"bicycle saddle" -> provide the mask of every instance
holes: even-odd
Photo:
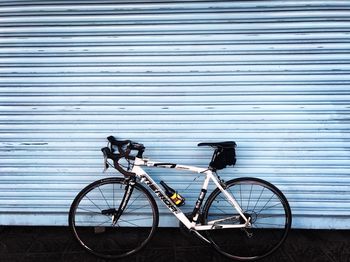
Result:
[[[209,142],[199,143],[198,145],[199,147],[202,146],[219,147],[224,148],[234,148],[236,147],[236,143],[233,141],[227,141],[223,142]]]

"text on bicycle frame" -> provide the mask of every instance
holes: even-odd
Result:
[[[156,185],[154,185],[152,181],[148,180],[150,179],[146,177],[148,176],[142,176],[142,179],[145,183],[163,202],[172,212],[177,213],[182,212],[164,195],[161,190],[158,189]]]

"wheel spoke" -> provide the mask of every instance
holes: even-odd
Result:
[[[252,183],[250,190],[248,201],[247,208],[246,210],[249,210],[249,207],[251,196],[253,185]]]
[[[139,199],[140,196],[141,198],[141,194],[139,194],[130,204],[129,202],[125,210],[123,211],[125,212],[130,208],[135,201]]]
[[[260,210],[257,212],[255,213],[259,214],[263,211],[267,210],[276,206],[280,205],[282,203],[277,203],[274,205],[270,206],[266,208],[265,207],[266,205]]]
[[[141,217],[139,218],[129,219],[127,220],[128,222],[132,221],[147,220],[148,218],[148,220],[153,218],[147,217]],[[120,219],[123,221],[126,221],[124,219]]]
[[[118,219],[121,221],[128,224],[138,227],[140,227],[140,226],[134,223],[130,222],[130,220],[126,221],[128,220]]]
[[[258,218],[262,219],[274,217],[274,218],[282,216],[278,214],[272,214],[270,215],[259,215]]]
[[[253,209],[254,212],[255,210],[255,209],[260,200],[263,193],[265,189],[265,187],[263,187],[259,196],[258,200],[257,200],[255,205]]]
[[[269,223],[256,222],[255,224],[269,225],[277,225],[282,227],[286,226],[283,224]]]
[[[222,208],[216,207],[215,208],[220,211],[224,214],[226,214],[226,212],[221,209]]]
[[[265,208],[275,195],[273,193],[272,195],[268,201],[267,201],[263,207],[264,208],[262,208],[257,212],[255,213],[259,214],[261,211],[265,209]]]
[[[239,184],[240,194],[240,206],[243,207],[242,202],[242,195],[241,188],[241,184]]]
[[[108,207],[111,208],[104,195],[99,186],[98,188],[99,190],[102,196],[102,197],[105,201]]]
[[[102,209],[98,207],[100,206],[97,206],[86,194],[86,198],[96,207],[98,208],[96,209],[99,209],[102,213]]]
[[[106,220],[103,222],[95,226],[96,227],[98,227],[108,222],[109,221],[111,221],[110,217],[108,220]]]
[[[109,216],[101,213],[103,212],[98,212],[90,210],[80,207],[76,208],[79,209],[86,211],[90,213],[101,215],[105,216]]]
[[[139,207],[135,207],[134,209],[130,209],[132,210],[128,212],[128,214],[132,213],[141,209],[145,207],[148,207],[150,205],[148,203],[144,205]]]

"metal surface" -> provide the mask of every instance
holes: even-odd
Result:
[[[145,155],[155,160],[206,167],[211,156],[211,150],[196,147],[198,142],[234,140],[238,143],[236,167],[224,170],[220,175],[225,179],[241,176],[256,176],[276,184],[289,198],[294,217],[294,227],[311,228],[350,228],[350,136],[349,132],[350,88],[350,38],[350,1],[170,1],[81,1],[0,1],[0,224],[63,225],[67,223],[67,213],[74,196],[88,183],[102,177],[103,161],[100,148],[105,146],[105,137],[110,135],[143,143],[147,147]],[[186,188],[195,176],[161,170],[153,171],[155,181],[164,180],[186,197],[188,207],[197,200],[200,178],[196,181],[194,187]],[[166,210],[161,208],[161,224],[176,226],[176,222],[165,215]]]

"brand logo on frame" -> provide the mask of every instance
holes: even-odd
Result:
[[[178,213],[179,211],[177,207],[158,189],[147,177],[143,175],[142,178],[144,181],[149,187],[163,202],[172,212]]]

